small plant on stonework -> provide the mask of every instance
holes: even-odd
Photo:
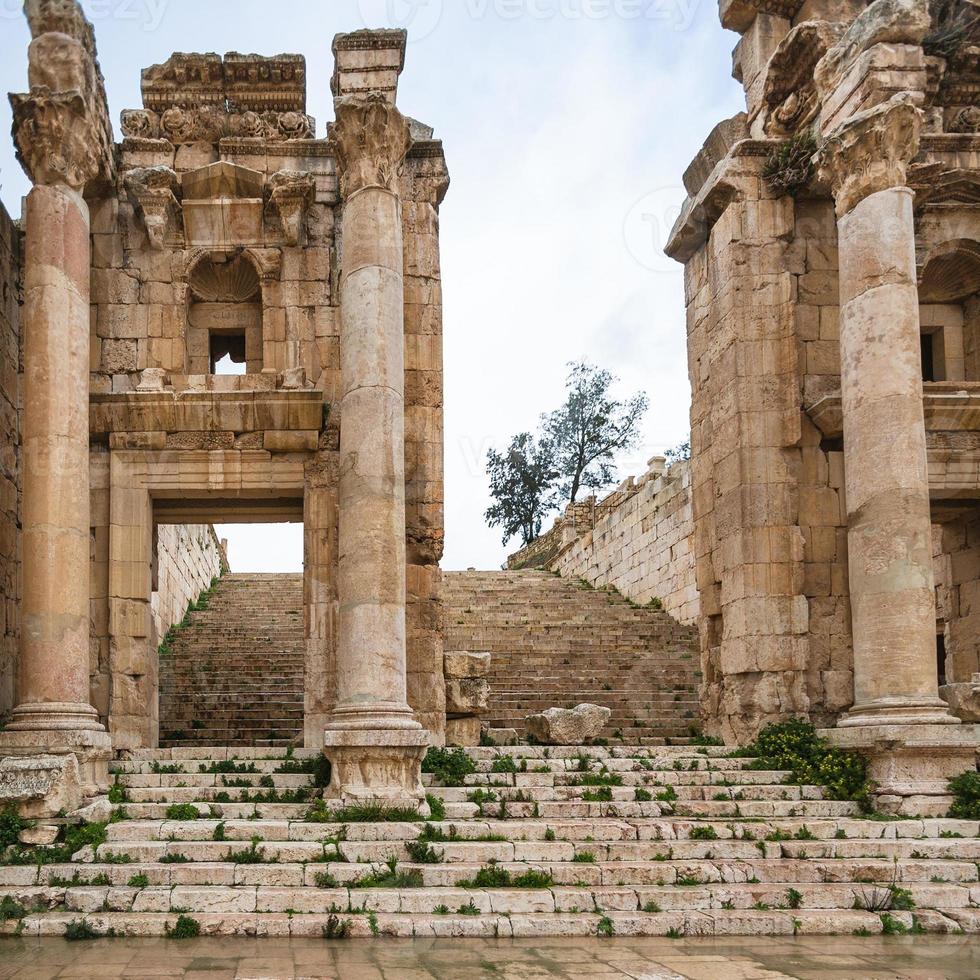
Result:
[[[493,791],[489,791],[479,788],[467,794],[467,801],[476,805],[481,806],[486,803],[494,803],[498,801],[497,795]]]
[[[127,883],[128,887],[141,889],[149,886],[149,878],[144,872],[131,876]]]
[[[453,749],[433,747],[428,750],[422,764],[422,772],[432,773],[438,783],[447,786],[464,786],[466,776],[473,774],[476,770],[476,765],[466,752],[462,748]]]
[[[199,937],[201,929],[199,922],[192,917],[181,914],[172,928],[169,923],[165,926],[165,930],[167,938],[175,940],[193,939]]]
[[[327,922],[323,927],[323,935],[325,939],[332,940],[340,940],[347,939],[351,936],[352,923],[350,919],[341,920],[337,915],[331,914],[328,918]]]
[[[789,195],[794,197],[809,184],[813,177],[815,168],[812,159],[817,149],[815,141],[809,132],[802,132],[782,144],[769,155],[762,171],[762,176],[769,189],[778,195]]]
[[[411,859],[414,863],[425,864],[438,864],[443,862],[443,855],[439,854],[427,843],[420,840],[405,842],[405,847]]]
[[[118,774],[108,793],[108,799],[110,804],[117,805],[128,802],[128,797],[126,789],[119,781]]]
[[[335,889],[340,887],[336,877],[328,872],[316,872],[314,875],[314,884],[316,888],[323,889]]]
[[[480,911],[472,899],[468,903],[460,906],[457,910],[457,914],[465,916],[480,916]]]
[[[689,833],[689,838],[693,840],[714,841],[718,839],[717,831],[711,826],[692,827]]]
[[[166,819],[174,821],[191,821],[201,819],[201,815],[196,805],[184,803],[186,804],[173,804],[168,806],[166,810]]]
[[[637,802],[651,802],[653,798],[652,794],[647,790],[639,787],[634,790],[634,800]]]
[[[655,797],[658,802],[672,803],[677,801],[678,797],[676,791],[672,785],[668,785],[660,792]]]
[[[594,853],[587,851],[583,851],[575,854],[571,860],[575,863],[586,863],[593,864],[597,861]]]
[[[450,911],[448,907],[444,903],[436,906],[433,910],[433,914],[443,916],[448,915]]]
[[[513,757],[509,755],[502,755],[495,759],[491,766],[491,773],[515,773],[519,771],[514,761]]]
[[[550,842],[555,841],[556,837],[556,833],[552,828],[548,828],[545,832],[544,836],[544,840]]]
[[[0,922],[13,921],[18,921],[23,919],[27,914],[27,909],[8,894],[0,902]]]
[[[587,791],[582,794],[583,801],[588,802],[610,802],[614,799],[611,786],[602,786],[594,790]]]
[[[65,939],[70,942],[95,940],[96,939],[102,938],[102,934],[97,931],[85,920],[74,920],[65,926]]]
[[[441,821],[445,820],[446,813],[444,800],[430,793],[426,795],[426,800],[429,807],[432,820],[437,821]]]
[[[789,909],[797,909],[801,908],[803,900],[802,894],[794,888],[790,888],[787,892],[787,897],[786,904]]]
[[[746,749],[738,751],[737,756],[755,756],[749,768],[755,770],[788,770],[791,774],[790,783],[797,785],[822,785],[829,799],[856,802],[866,811],[870,810],[870,785],[867,773],[867,762],[859,753],[836,748],[818,736],[813,725],[800,719],[771,725],[762,731],[754,743]]]
[[[422,888],[424,883],[422,873],[416,870],[401,872],[397,869],[398,863],[397,858],[391,856],[386,863],[387,872],[373,872],[350,883],[350,888],[380,888],[387,889],[410,888]]]
[[[698,734],[692,738],[692,744],[696,746],[705,747],[721,747],[725,744],[723,739],[717,737]]]
[[[611,919],[607,916],[603,916],[599,921],[597,925],[597,935],[604,938],[611,938],[615,933],[615,928]]]
[[[643,912],[647,914],[659,914],[662,910],[660,906],[656,902],[648,901],[643,906]]]
[[[29,827],[30,823],[19,816],[14,809],[8,808],[0,811],[0,851],[8,847],[15,846],[18,842],[20,833]]]
[[[277,862],[266,859],[264,849],[258,846],[261,840],[259,837],[252,837],[249,848],[243,850],[230,852],[227,857],[228,861],[235,864],[246,864],[251,865]]]
[[[954,778],[949,783],[949,789],[955,799],[948,813],[950,818],[968,820],[980,820],[980,773],[971,771]]]

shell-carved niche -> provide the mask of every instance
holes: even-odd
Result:
[[[219,364],[243,365],[248,374],[262,371],[263,332],[262,283],[258,272],[250,259],[242,252],[204,253],[192,267],[188,276],[190,306],[188,310],[188,361],[190,374],[241,373],[240,368],[219,371]]]

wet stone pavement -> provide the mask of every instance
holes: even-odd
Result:
[[[59,939],[0,940],[0,980],[36,978],[180,978],[186,980],[255,980],[259,978],[327,978],[339,980],[541,980],[549,978],[587,978],[591,980],[775,980],[787,977],[803,980],[851,980],[856,977],[883,980],[976,980],[980,975],[980,944],[971,936],[927,937],[757,938],[666,940],[657,939],[421,940],[346,941],[210,938],[182,942],[152,939],[120,939],[71,944]]]

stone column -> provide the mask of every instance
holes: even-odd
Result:
[[[103,92],[90,86],[96,74],[91,30],[77,5],[31,0],[26,7],[34,38],[29,53],[31,94],[12,97],[15,139],[22,164],[35,185],[27,200],[25,277],[23,419],[23,579],[18,704],[0,740],[0,755],[73,754],[79,762],[82,796],[107,786],[110,741],[89,698],[90,517],[89,442],[90,253],[89,209],[81,193],[97,179],[112,173]]]
[[[922,390],[912,191],[905,184],[906,167],[917,151],[921,115],[909,98],[901,95],[853,117],[829,135],[820,153],[821,170],[831,183],[837,208],[840,269],[840,336],[849,563],[855,686],[855,705],[840,722],[835,741],[863,748],[888,743],[887,752],[872,752],[872,774],[882,794],[909,812],[927,812],[929,796],[943,794],[946,774],[932,765],[957,742],[956,720],[938,695],[930,507]]]
[[[335,770],[328,796],[416,806],[424,803],[419,766],[428,739],[406,701],[406,574],[404,448],[404,303],[401,204],[397,190],[398,171],[411,143],[408,122],[381,94],[338,98],[330,141],[337,161],[343,205],[341,283],[341,396],[339,498],[338,630],[336,702],[325,736],[325,750]]]

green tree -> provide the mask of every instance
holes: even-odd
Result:
[[[555,468],[552,448],[547,441],[536,439],[531,433],[525,432],[514,437],[508,449],[503,454],[491,449],[488,455],[488,473],[490,480],[490,492],[494,502],[485,515],[490,527],[501,527],[504,545],[513,537],[519,535],[523,545],[527,545],[540,535],[544,518],[557,504],[555,484],[558,475]]]
[[[646,394],[639,393],[622,402],[611,395],[611,389],[618,380],[611,373],[584,362],[571,363],[566,385],[567,397],[562,407],[543,417],[543,439],[553,447],[555,465],[559,474],[559,488],[562,498],[574,504],[582,487],[598,492],[615,481],[614,460],[616,453],[635,447],[640,434],[639,425],[649,406]]]

